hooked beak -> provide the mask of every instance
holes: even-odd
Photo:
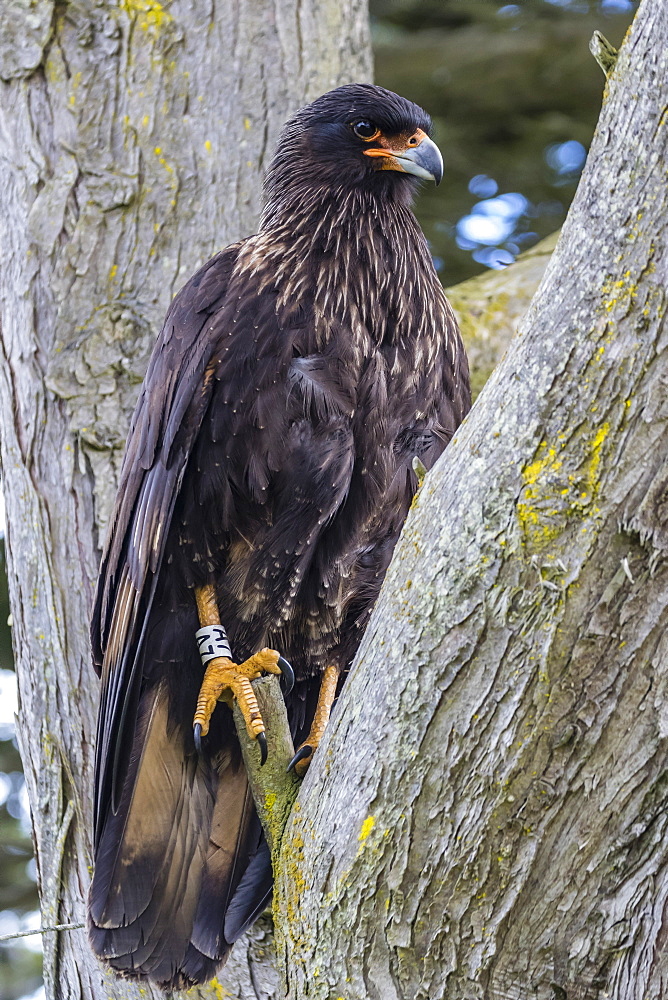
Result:
[[[401,165],[400,169],[421,178],[434,181],[437,187],[443,177],[443,160],[437,145],[426,135],[419,145],[408,149],[404,152],[394,155]]]
[[[374,148],[365,150],[365,155],[376,157],[384,157],[386,161],[380,169],[394,170],[412,174],[422,179],[433,180],[437,186],[443,177],[443,161],[440,151],[435,143],[424,134],[419,143],[400,151],[386,148]]]

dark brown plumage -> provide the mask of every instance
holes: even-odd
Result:
[[[270,859],[249,794],[229,708],[218,705],[201,756],[193,748],[192,719],[203,672],[194,637],[198,624],[193,589],[212,581],[237,663],[266,644],[291,660],[297,679],[287,706],[296,742],[308,733],[322,670],[331,662],[346,670],[355,654],[416,487],[412,458],[431,468],[469,408],[468,370],[456,323],[434,270],[427,245],[410,208],[418,176],[439,178],[438,152],[427,138],[429,119],[419,107],[381,88],[353,84],[331,92],[302,110],[285,127],[266,180],[266,206],[259,233],[224,250],[202,267],[175,297],[154,350],[130,430],[111,529],[103,557],[92,625],[94,660],[102,680],[96,771],[95,871],[90,896],[90,938],[95,951],[118,971],[174,986],[204,981],[214,974],[238,936],[263,908],[271,892]]]

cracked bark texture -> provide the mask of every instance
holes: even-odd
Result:
[[[100,548],[114,492],[125,433],[151,345],[173,294],[197,267],[220,247],[254,230],[258,217],[261,177],[280,125],[295,108],[340,83],[371,78],[366,0],[221,0],[216,5],[177,0],[163,6],[155,0],[74,0],[70,2],[0,0],[0,387],[1,452],[8,521],[7,546],[14,641],[20,690],[19,737],[31,802],[44,925],[83,921],[90,870],[92,759],[98,684],[90,666],[87,625]],[[159,992],[116,980],[100,968],[89,951],[85,930],[44,934],[46,996],[76,998],[157,996]],[[203,999],[224,995],[250,1000],[276,996],[276,976],[268,959],[268,926],[259,924],[214,985],[193,992]]]
[[[327,734],[299,795],[283,839],[275,909],[281,966],[292,1000],[658,1000],[668,993],[668,632],[668,334],[667,321],[668,6],[661,0],[643,0],[609,79],[601,118],[572,210],[528,316],[468,418],[425,483],[406,524],[373,618]]]

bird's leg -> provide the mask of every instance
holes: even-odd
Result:
[[[210,721],[217,701],[222,700],[230,704],[236,698],[243,715],[249,735],[259,742],[263,764],[266,759],[267,751],[265,728],[250,681],[258,678],[265,672],[285,675],[290,687],[293,680],[292,669],[285,659],[275,650],[264,648],[241,664],[234,664],[225,630],[221,624],[213,585],[206,585],[195,590],[200,627],[196,635],[201,656],[206,668],[197,701],[197,706],[193,721],[194,738],[197,749],[201,749],[201,738],[208,733]]]
[[[336,696],[337,687],[340,675],[340,667],[333,665],[328,665],[323,674],[314,717],[307,739],[301,744],[289,765],[287,770],[294,769],[298,776],[303,777],[324,734]]]

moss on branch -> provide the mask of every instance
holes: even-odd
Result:
[[[302,782],[292,771],[287,773],[287,767],[294,754],[294,749],[285,704],[278,679],[274,676],[266,676],[252,684],[266,729],[268,756],[265,765],[260,764],[260,749],[256,740],[249,736],[241,711],[235,702],[234,719],[252,794],[272,855],[272,863],[275,864],[280,847],[283,830]]]

